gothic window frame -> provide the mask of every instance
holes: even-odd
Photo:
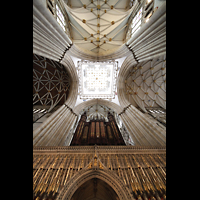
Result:
[[[64,32],[68,34],[69,31],[67,27],[67,23],[68,19],[67,18],[67,14],[65,10],[64,12],[64,5],[61,4],[63,4],[62,1],[58,0],[46,0],[46,5],[48,9],[54,17],[58,23],[64,31]]]

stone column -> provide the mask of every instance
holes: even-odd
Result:
[[[133,127],[134,127],[135,132],[134,133],[135,135],[136,133],[140,141],[140,145],[145,145],[147,146],[151,145],[151,144],[145,136],[145,132],[142,127],[133,116],[130,110],[130,108],[127,108],[125,112],[126,112],[129,117]]]
[[[120,116],[122,120],[122,121],[129,133],[131,138],[132,138],[133,141],[135,145],[140,145],[141,143],[139,140],[138,136],[137,138],[137,133],[134,128],[133,129],[131,122],[130,124],[130,120],[126,113],[122,113]]]
[[[55,128],[55,124],[54,124],[63,113],[66,109],[64,105],[63,105],[57,110],[46,120],[36,129],[33,132],[33,144],[34,146],[36,142],[37,143],[44,134],[49,128],[49,130],[53,128],[54,126]]]
[[[130,111],[132,115],[135,119],[140,125],[144,132],[145,133],[146,131],[146,136],[148,139],[148,141],[154,145],[166,145],[166,131],[161,128],[153,123],[141,112],[133,106],[131,105],[129,108]]]
[[[129,106],[125,108],[123,112],[119,114],[122,119],[123,122],[129,132],[131,137],[135,144],[135,145],[154,146],[162,146],[166,145],[166,131],[162,129],[158,126],[152,123],[148,119],[145,115],[138,110],[132,105],[130,104]]]
[[[72,110],[72,109],[65,104],[58,109],[57,112],[53,113],[45,122],[33,132],[34,137],[33,138],[33,146],[61,146],[65,144],[67,136],[70,131],[76,120],[77,116]]]
[[[69,123],[66,128],[63,132],[63,135],[62,135],[60,143],[59,142],[58,146],[62,146],[66,145],[69,146],[72,138],[72,135],[68,135],[72,132],[70,132],[71,129],[74,125],[76,121],[77,115],[76,116],[73,112],[71,115],[71,121],[70,119]]]

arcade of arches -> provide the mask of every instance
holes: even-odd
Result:
[[[158,0],[65,0],[33,0],[33,7],[33,200],[126,200],[130,199],[137,200],[166,200],[166,26],[166,2]]]

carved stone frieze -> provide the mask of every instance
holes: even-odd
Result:
[[[93,146],[79,146],[57,147],[35,147],[33,150],[33,199],[57,199],[61,200],[72,199],[73,194],[78,190],[78,188],[86,182],[92,179],[97,179],[109,185],[115,192],[120,200],[123,199],[140,199],[145,200],[153,197],[157,199],[166,198],[166,151],[165,147],[145,147],[123,146],[99,146],[95,145]]]

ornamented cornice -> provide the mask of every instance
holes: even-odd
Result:
[[[122,154],[149,154],[166,153],[166,147],[164,146],[99,146],[96,145],[92,146],[63,146],[65,147],[57,146],[50,146],[52,147],[38,146],[33,148],[33,154],[44,154],[49,153],[53,154],[58,153],[64,154],[65,153],[71,154],[69,153],[93,153],[95,150],[103,154],[117,154],[115,153]]]

